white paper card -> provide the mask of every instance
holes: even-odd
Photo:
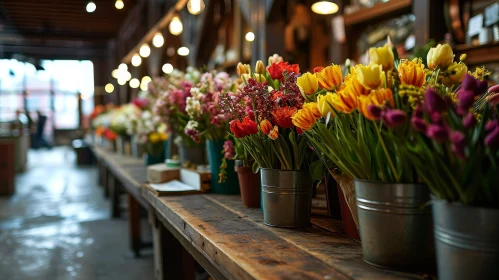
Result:
[[[172,192],[191,191],[195,191],[200,189],[196,188],[183,183],[177,180],[173,180],[165,183],[159,184],[150,184],[151,187],[159,191],[163,191],[168,192],[168,191]]]

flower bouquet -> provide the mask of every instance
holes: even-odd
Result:
[[[233,87],[233,82],[229,75],[225,72],[210,71],[202,74],[199,83],[195,84],[190,90],[191,96],[186,97],[186,106],[185,110],[189,118],[184,130],[185,134],[191,137],[195,143],[201,143],[206,141],[211,172],[211,191],[215,193],[228,194],[239,194],[239,183],[234,168],[234,161],[224,161],[223,169],[222,173],[220,169],[223,159],[223,153],[224,139],[228,130],[229,125],[221,111],[220,100],[220,94],[227,92]],[[217,179],[220,172],[224,175],[222,180]]]
[[[155,102],[153,108],[153,114],[161,119],[159,120],[166,124],[169,133],[175,136],[174,140],[179,149],[180,160],[184,163],[206,164],[205,153],[205,143],[201,138],[198,144],[190,136],[185,133],[185,130],[195,129],[192,125],[188,127],[189,117],[186,111],[186,105],[187,98],[191,96],[191,89],[195,83],[199,82],[199,71],[189,67],[187,73],[183,73],[177,70],[168,76],[154,79],[149,85],[149,91],[158,96],[158,98]]]
[[[436,84],[426,89],[424,101],[417,107],[412,116],[413,129],[418,132],[412,141],[406,141],[411,161],[420,177],[430,189],[434,197],[432,204],[439,279],[497,279],[499,275],[497,264],[499,260],[499,250],[489,250],[497,247],[497,236],[499,236],[499,175],[499,122],[497,101],[499,89],[497,85],[489,89],[485,77],[488,73],[479,67],[474,73],[465,74],[461,84],[454,93],[451,88]],[[466,262],[466,266],[458,265]]]
[[[230,123],[230,130],[233,136],[238,139],[245,149],[255,160],[255,164],[262,172],[264,220],[265,224],[273,226],[291,227],[308,226],[310,222],[310,212],[312,188],[312,182],[308,170],[309,162],[314,154],[309,152],[306,138],[300,135],[302,131],[294,125],[291,118],[304,105],[304,99],[299,90],[296,81],[299,71],[299,66],[280,61],[273,63],[266,68],[262,61],[258,61],[253,72],[248,65],[239,64],[237,68],[242,81],[237,93],[230,93],[222,94],[221,101],[223,112]],[[296,192],[301,194],[291,198],[286,192]]]

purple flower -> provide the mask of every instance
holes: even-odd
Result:
[[[498,120],[489,120],[485,126],[485,132],[490,132],[498,127],[499,127],[499,123]]]
[[[374,105],[369,105],[367,109],[368,109],[369,114],[371,114],[374,118],[378,119],[380,118],[382,113],[382,109],[378,106]]]
[[[424,107],[427,112],[429,113],[436,112],[440,112],[444,111],[447,107],[445,100],[442,98],[434,88],[428,88],[425,93]]]
[[[414,117],[413,117],[411,121],[414,128],[419,132],[421,132],[426,133],[428,126],[428,125],[422,118]]]
[[[423,109],[421,104],[417,104],[416,110],[414,112],[414,116],[418,118],[422,118],[423,116]]]
[[[466,138],[464,134],[462,132],[458,131],[453,131],[450,136],[450,139],[452,143],[452,150],[459,158],[463,159],[467,156],[465,156]]]
[[[440,143],[445,141],[449,139],[449,134],[448,129],[444,125],[438,124],[431,124],[433,125],[429,125],[426,132],[427,136],[431,138]]]
[[[458,105],[458,113],[462,115],[466,114],[472,106],[474,102],[474,97],[475,95],[473,91],[467,90],[461,90],[457,93]]]
[[[469,129],[475,126],[477,122],[475,117],[473,113],[469,112],[463,119],[463,124],[465,128]]]
[[[495,148],[499,147],[499,126],[495,126],[495,128],[489,132],[487,136],[485,138],[485,145],[486,145],[490,147]]]
[[[383,120],[386,125],[392,128],[396,127],[402,124],[406,121],[407,117],[406,113],[400,110],[396,109],[390,109],[383,113]]]
[[[465,74],[463,78],[462,85],[461,89],[473,91],[475,90],[477,86],[476,79],[472,76],[469,74]]]
[[[468,90],[474,92],[475,95],[479,95],[487,91],[488,83],[487,81],[481,81],[468,74],[464,74],[466,75],[463,78],[462,87],[460,87],[464,90]]]
[[[430,120],[435,123],[437,123],[441,122],[442,118],[442,116],[440,112],[433,112],[429,114]]]

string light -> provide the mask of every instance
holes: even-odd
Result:
[[[127,81],[126,79],[118,79],[117,81],[119,85],[125,85]]]
[[[168,63],[167,63],[162,66],[162,70],[165,74],[169,74],[172,73],[174,68],[173,68],[172,64]]]
[[[187,4],[187,8],[190,13],[194,15],[198,15],[199,14],[204,10],[205,6],[204,1],[202,0],[189,0]]]
[[[144,57],[148,57],[149,56],[151,51],[149,45],[146,43],[142,45],[139,51],[140,56]]]
[[[330,1],[316,1],[311,7],[312,11],[317,14],[327,15],[336,13],[337,11],[338,13],[339,8],[337,4]]]
[[[86,6],[86,11],[89,13],[91,13],[95,11],[96,9],[96,4],[93,2],[89,2]]]
[[[128,67],[125,63],[121,63],[118,68],[118,70],[125,71],[129,70],[128,69]]]
[[[124,2],[121,0],[117,0],[115,3],[115,5],[116,9],[120,10],[124,8]]]
[[[140,81],[136,78],[134,78],[130,80],[129,84],[131,88],[138,88],[140,84]]]
[[[140,66],[142,61],[142,60],[139,54],[135,54],[132,56],[131,63],[132,65],[136,67]]]
[[[119,70],[118,69],[114,69],[111,74],[113,78],[117,79],[118,78],[118,74]]]
[[[251,32],[247,32],[245,36],[245,39],[250,42],[254,41],[255,37],[255,34],[254,33],[250,31]]]
[[[105,90],[107,93],[112,93],[114,90],[114,88],[113,84],[109,83],[107,85],[106,83]]]
[[[157,32],[153,38],[152,43],[155,47],[159,48],[163,46],[164,42],[164,38],[160,32]]]
[[[183,25],[178,15],[177,15],[173,17],[169,25],[169,30],[171,34],[176,35],[176,36],[181,34],[183,30]]]
[[[189,50],[187,47],[181,47],[177,50],[177,54],[181,56],[188,56],[190,51]]]

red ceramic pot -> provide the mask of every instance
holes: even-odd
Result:
[[[235,165],[235,170],[238,177],[242,202],[245,207],[252,208],[260,208],[260,201],[261,197],[260,186],[261,186],[260,181],[260,173],[253,173],[251,167],[239,166]]]

